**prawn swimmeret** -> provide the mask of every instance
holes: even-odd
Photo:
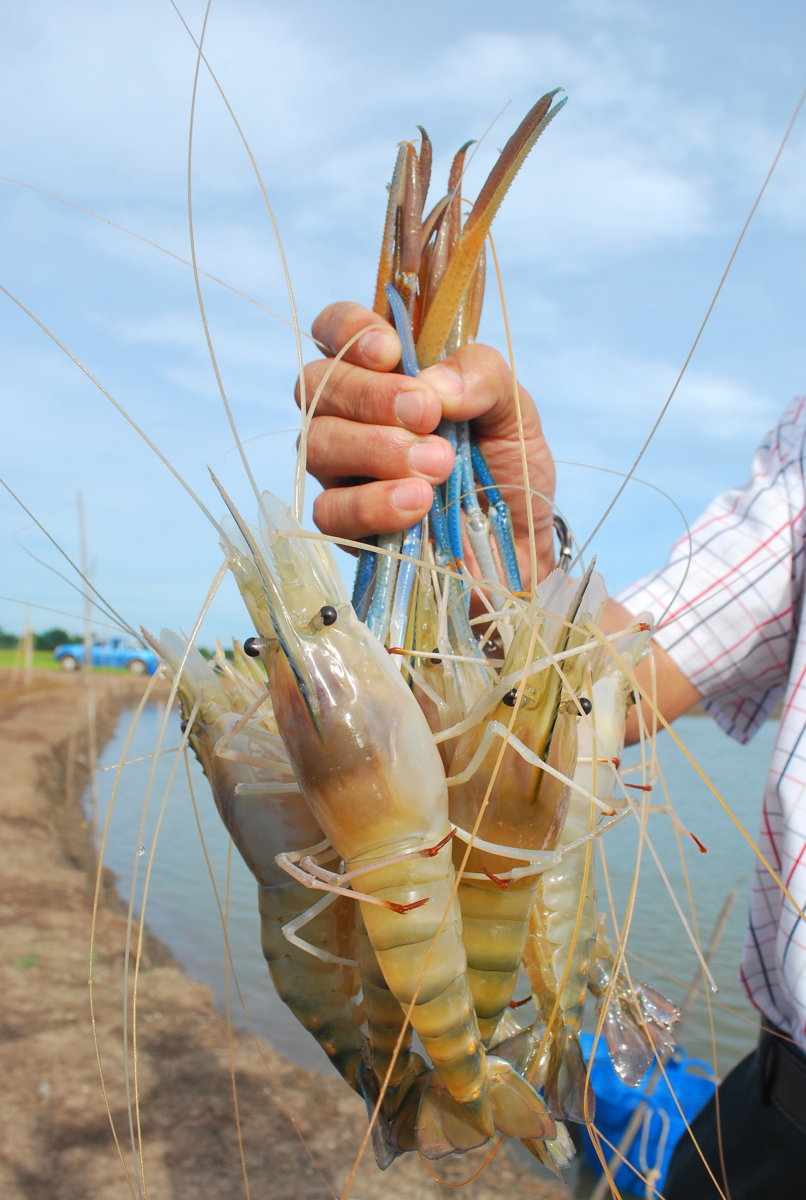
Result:
[[[633,808],[618,772],[634,667],[648,647],[649,617],[607,639],[598,626],[607,591],[594,570],[571,579],[571,537],[558,516],[562,566],[525,592],[509,509],[467,424],[443,422],[439,430],[456,448],[455,468],[423,521],[405,533],[369,539],[360,555],[352,601],[345,595],[328,542],[303,531],[296,513],[269,493],[261,495],[256,526],[241,516],[225,493],[222,547],[256,631],[228,660],[219,649],[213,667],[170,630],[151,640],[177,684],[190,742],[211,785],[220,816],[258,882],[263,948],[277,992],[368,1106],[376,1161],[382,1169],[409,1149],[431,1159],[479,1148],[497,1132],[523,1141],[545,1164],[565,1167],[574,1149],[562,1122],[591,1120],[595,1106],[578,1037],[587,987],[598,996],[601,1024],[617,1071],[634,1086],[671,1039],[675,1007],[645,984],[631,991],[596,913],[595,840]],[[523,160],[560,107],[553,92],[541,98],[514,133],[463,223],[460,194],[467,145],[454,158],[446,195],[424,216],[431,161],[430,140],[400,146],[391,184],[374,310],[394,320],[404,347],[401,370],[413,375],[476,337],[484,289],[485,244],[493,218]],[[523,963],[538,1016],[527,1029],[515,1019],[513,993]],[[418,1034],[428,1060],[411,1049],[412,1028]],[[302,450],[315,401],[303,415]]]

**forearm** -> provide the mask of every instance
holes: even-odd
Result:
[[[658,709],[666,720],[671,722],[687,711],[701,699],[701,695],[664,650],[653,641],[651,645],[654,662]],[[602,630],[608,634],[627,628],[634,622],[635,616],[616,600],[610,599],[605,607],[602,623]],[[648,695],[652,693],[652,670],[650,661],[647,657],[639,665],[636,671],[637,681]],[[628,715],[626,742],[630,745],[638,740],[639,725],[637,707],[632,707]],[[651,727],[652,721],[652,709],[643,701],[642,708],[644,723]]]

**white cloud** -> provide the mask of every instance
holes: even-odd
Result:
[[[604,347],[576,347],[555,356],[547,355],[540,360],[541,389],[550,394],[561,389],[568,403],[573,405],[581,416],[605,415],[604,429],[611,428],[610,439],[620,436],[625,428],[648,434],[671,392],[680,369],[671,363],[618,354]],[[698,437],[722,442],[758,434],[758,440],[783,407],[767,396],[758,394],[741,381],[690,367],[683,378],[664,419],[667,427],[686,436],[695,427]],[[602,437],[598,427],[595,436]]]
[[[252,145],[280,223],[305,323],[327,299],[369,296],[395,143],[424,122],[435,142],[437,181],[444,181],[452,151],[512,101],[473,161],[466,191],[474,195],[501,145],[542,88],[562,83],[570,100],[518,178],[495,224],[524,374],[538,394],[557,446],[570,456],[627,467],[673,383],[691,296],[709,296],[787,121],[789,100],[771,84],[755,87],[746,64],[797,61],[796,36],[783,46],[775,19],[749,5],[731,6],[729,29],[699,8],[581,0],[560,7],[467,1],[460,24],[454,8],[413,0],[393,39],[377,5],[300,0],[294,5],[225,0],[213,6],[205,48]],[[186,202],[187,133],[195,51],[165,0],[126,6],[88,0],[81,5],[9,3],[4,14],[7,55],[3,171],[77,201],[188,257]],[[190,271],[89,218],[3,184],[0,197],[8,206],[6,267],[11,285],[95,371],[208,498],[205,464],[225,458],[228,486],[239,487],[239,470],[207,357]],[[188,623],[179,594],[199,585],[216,549],[167,476],[65,358],[16,312],[7,319],[9,419],[1,467],[47,510],[84,487],[96,515],[105,566],[150,625]],[[741,260],[742,288],[726,288],[722,339],[707,338],[646,462],[652,479],[669,480],[697,506],[705,489],[741,476],[750,449],[786,402],[790,377],[802,370],[796,349],[787,354],[786,315],[803,307],[791,277],[803,276],[801,247],[791,240],[788,261],[775,276],[766,232],[799,229],[806,207],[797,128]],[[194,141],[194,204],[200,264],[283,313],[288,307],[269,224],[246,155],[208,78],[201,77]],[[227,387],[246,435],[294,425],[295,347],[286,329],[207,282],[204,290]],[[288,494],[293,437],[254,443],[260,479]],[[199,29],[204,5],[191,0],[187,19]],[[140,565],[140,583],[125,569],[127,559]],[[173,565],[176,541],[183,541],[181,570]],[[11,549],[10,570],[24,571]]]

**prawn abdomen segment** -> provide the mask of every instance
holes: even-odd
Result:
[[[235,844],[257,880],[262,947],[276,991],[303,1027],[310,1032],[348,1083],[358,1090],[357,1071],[364,1057],[363,1038],[356,1019],[359,980],[353,965],[355,909],[350,900],[337,899],[304,922],[305,940],[313,948],[311,953],[287,940],[282,928],[310,910],[310,891],[297,882],[290,882],[274,860],[279,849],[296,850],[321,839],[321,832],[296,786],[275,732],[267,695],[258,715],[236,733],[249,714],[256,684],[234,669],[228,682],[234,689],[232,696],[198,651],[166,629],[158,645],[170,674],[176,674],[184,657],[185,665],[179,680],[180,703],[186,720],[196,711],[189,739],[209,782],[219,813]],[[277,784],[292,791],[273,792]]]
[[[467,956],[469,978],[483,1043],[488,1044],[511,1000],[517,980],[527,932],[529,915],[534,903],[537,882],[533,879],[525,886],[517,886],[501,891],[496,884],[462,882],[459,890],[463,927],[463,939]],[[496,898],[495,908],[491,909],[489,891],[492,887],[501,892]]]
[[[462,1104],[477,1100],[483,1088],[483,1053],[467,976],[459,907],[452,895],[453,873],[448,846],[432,858],[419,858],[401,864],[409,878],[404,884],[376,887],[393,868],[385,867],[363,878],[361,886],[375,896],[407,904],[420,898],[427,901],[418,908],[402,913],[365,903],[361,905],[364,922],[386,982],[405,1011],[415,1001],[410,1019],[451,1094]]]
[[[338,1071],[355,1090],[359,1090],[357,1072],[364,1058],[363,1039],[356,1020],[357,1009],[353,1006],[359,983],[353,968],[323,962],[289,944],[282,932],[283,924],[299,915],[309,906],[310,894],[302,885],[293,883],[279,887],[258,887],[262,947],[276,991],[303,1027],[314,1037]],[[334,904],[305,925],[306,941],[325,952],[343,957],[353,951],[353,913],[349,902],[338,897]]]
[[[366,1023],[371,1064],[379,1081],[385,1079],[391,1067],[389,1079],[390,1087],[394,1089],[400,1082],[410,1065],[411,1026],[406,1030],[394,1063],[395,1050],[405,1018],[399,1002],[388,986],[367,933],[359,906],[355,915],[357,957],[363,992],[363,1006]],[[343,903],[352,903],[344,898]]]

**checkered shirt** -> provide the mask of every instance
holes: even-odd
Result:
[[[617,598],[634,613],[649,609],[659,622],[655,638],[702,695],[704,707],[730,736],[745,744],[784,697],[784,706],[765,789],[758,845],[800,908],[806,911],[806,630],[801,622],[806,524],[806,481],[803,470],[806,447],[806,396],[794,401],[755,453],[751,478],[745,486],[729,490],[712,502],[692,527],[691,562],[687,536],[674,545],[666,566],[622,591]],[[806,928],[766,868],[757,858],[751,904],[740,975],[750,1000],[762,1014],[806,1048]]]

